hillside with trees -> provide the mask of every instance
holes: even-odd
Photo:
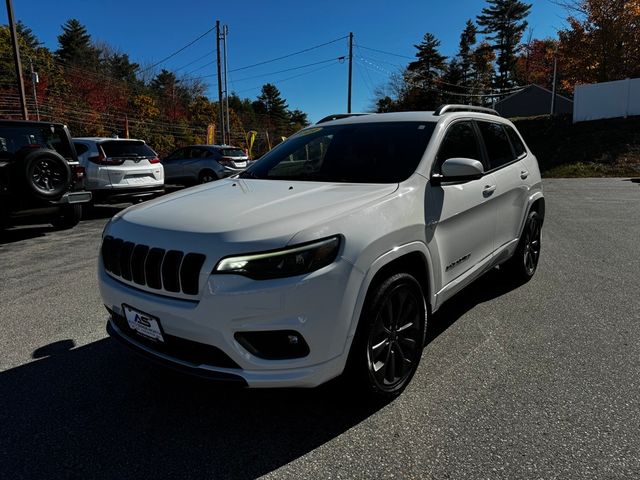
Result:
[[[563,3],[567,13],[566,27],[558,32],[558,38],[533,38],[528,28],[527,18],[533,6],[520,0],[487,0],[486,5],[474,20],[468,19],[461,33],[458,52],[449,59],[440,52],[441,42],[431,33],[425,33],[422,42],[416,45],[415,59],[393,75],[387,85],[377,89],[373,107],[379,112],[411,110],[432,110],[442,103],[470,103],[489,106],[522,87],[533,83],[552,89],[554,59],[557,61],[557,85],[559,93],[571,98],[575,85],[608,81],[640,76],[640,0],[569,0]]]
[[[70,19],[62,26],[57,49],[53,51],[43,46],[33,31],[21,22],[17,27],[30,118],[66,122],[75,136],[126,136],[127,128],[130,138],[143,138],[162,155],[181,145],[206,142],[207,126],[217,120],[218,104],[206,96],[207,87],[202,78],[179,75],[173,71],[155,66],[143,66],[131,60],[127,53],[118,51],[105,43],[95,42],[86,28],[77,19]],[[235,94],[229,94],[230,120],[233,144],[245,147],[248,131],[257,131],[253,152],[254,157],[269,149],[269,144],[277,143],[309,123],[306,114],[299,110],[289,110],[287,103],[275,85],[265,84],[260,95],[255,99],[241,98]],[[0,26],[0,118],[20,118],[18,91],[16,85],[9,30],[7,26]],[[37,74],[37,83],[31,75],[32,67]]]

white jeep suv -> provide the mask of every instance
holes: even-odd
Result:
[[[486,271],[498,266],[515,280],[524,282],[535,273],[540,251],[540,233],[545,211],[539,165],[512,124],[486,108],[446,105],[433,112],[413,112],[361,115],[329,121],[303,129],[265,155],[239,176],[189,189],[132,207],[115,216],[105,227],[98,272],[101,293],[109,313],[108,333],[140,353],[183,371],[254,387],[312,387],[345,373],[352,383],[379,396],[395,396],[409,383],[420,361],[428,318],[448,299]]]

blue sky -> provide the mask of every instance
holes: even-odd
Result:
[[[85,25],[95,41],[104,41],[130,55],[133,60],[144,65],[160,60],[188,43],[213,26],[217,18],[229,27],[229,69],[233,70],[337,39],[353,31],[356,45],[354,54],[353,111],[366,111],[372,104],[372,91],[376,86],[384,84],[390,73],[410,61],[401,57],[378,53],[361,47],[373,48],[411,57],[425,32],[431,32],[442,41],[441,53],[450,56],[456,53],[460,33],[467,19],[474,19],[486,2],[478,0],[421,1],[357,0],[303,2],[246,0],[242,2],[188,0],[180,2],[163,0],[95,1],[67,0],[56,2],[49,0],[14,0],[15,17],[29,26],[46,46],[55,50],[62,23],[73,16]],[[261,66],[231,73],[229,89],[243,97],[256,98],[263,83],[275,83],[291,108],[298,108],[308,113],[311,121],[331,113],[346,111],[347,91],[347,63],[334,60],[348,54],[346,38],[326,46]],[[215,58],[215,35],[211,33],[160,66],[175,70],[193,62],[178,72],[199,76],[215,74],[215,63],[203,66]],[[566,11],[549,0],[534,1],[529,20],[534,38],[553,36],[565,24]],[[210,84],[209,94],[213,99],[216,94],[215,76],[204,79]],[[1,22],[6,24],[6,11],[2,8]],[[314,63],[318,64],[282,72],[286,70]]]

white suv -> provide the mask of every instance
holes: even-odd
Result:
[[[184,371],[255,387],[314,387],[345,372],[351,383],[380,396],[395,396],[408,384],[420,361],[428,319],[444,302],[483,273],[499,265],[515,281],[527,281],[536,271],[545,206],[537,161],[511,123],[486,108],[447,105],[433,112],[406,112],[348,117],[307,127],[272,150],[236,178],[231,178],[179,192],[123,211],[105,227],[98,274],[101,293],[110,314],[108,330],[113,337],[142,354]]]
[[[143,140],[102,137],[79,137],[73,139],[79,162],[85,169],[85,189],[92,192],[92,199],[93,203],[112,202],[118,202],[145,199],[164,194],[164,169],[156,153]]]

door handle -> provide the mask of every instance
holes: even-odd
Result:
[[[485,186],[483,190],[483,194],[486,198],[487,197],[493,194],[493,193],[496,189],[496,185],[485,185]]]
[[[520,172],[520,176],[522,180],[526,179],[529,175],[529,172],[525,170],[523,170]]]

